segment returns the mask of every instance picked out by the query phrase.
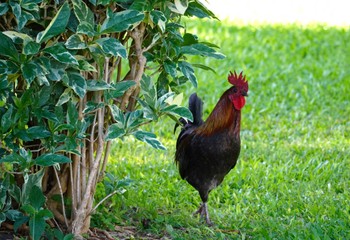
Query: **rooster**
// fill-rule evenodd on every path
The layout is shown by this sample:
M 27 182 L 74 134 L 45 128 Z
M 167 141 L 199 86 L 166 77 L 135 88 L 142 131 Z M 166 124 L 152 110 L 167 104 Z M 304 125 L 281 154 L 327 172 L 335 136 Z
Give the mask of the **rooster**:
M 199 192 L 202 202 L 199 208 L 194 214 L 198 214 L 205 220 L 208 225 L 212 225 L 207 208 L 208 194 L 220 184 L 228 173 L 236 164 L 240 151 L 240 133 L 241 111 L 245 104 L 245 100 L 248 90 L 248 83 L 242 73 L 238 74 L 230 72 L 228 80 L 233 86 L 226 90 L 205 122 L 202 119 L 202 110 L 203 102 L 195 93 L 190 96 L 189 103 L 189 108 L 193 116 L 193 122 L 187 122 L 180 118 L 183 126 L 177 140 L 175 157 L 175 161 L 178 166 L 181 178 L 185 180 Z

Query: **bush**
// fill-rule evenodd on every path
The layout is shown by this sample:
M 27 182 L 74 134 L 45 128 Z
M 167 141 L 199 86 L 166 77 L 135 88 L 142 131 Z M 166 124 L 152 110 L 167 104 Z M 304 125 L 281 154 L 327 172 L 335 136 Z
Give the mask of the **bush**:
M 191 114 L 187 108 L 176 105 L 173 100 L 180 86 L 189 80 L 195 87 L 197 83 L 193 67 L 211 69 L 207 66 L 186 62 L 186 55 L 198 55 L 220 59 L 225 57 L 216 51 L 214 45 L 199 41 L 195 35 L 186 32 L 186 28 L 181 23 L 181 17 L 189 16 L 214 18 L 213 14 L 197 0 L 105 0 L 73 1 L 45 0 L 8 0 L 0 4 L 0 122 L 0 163 L 3 170 L 0 176 L 0 223 L 12 224 L 15 231 L 27 224 L 32 239 L 39 239 L 46 231 L 46 235 L 64 239 L 61 232 L 49 230 L 48 226 L 55 226 L 66 230 L 76 236 L 86 233 L 89 227 L 91 214 L 94 209 L 94 195 L 97 183 L 103 179 L 112 140 L 130 135 L 158 149 L 165 149 L 153 133 L 142 130 L 143 125 L 156 121 L 161 117 L 168 116 L 176 121 L 180 117 L 191 119 Z

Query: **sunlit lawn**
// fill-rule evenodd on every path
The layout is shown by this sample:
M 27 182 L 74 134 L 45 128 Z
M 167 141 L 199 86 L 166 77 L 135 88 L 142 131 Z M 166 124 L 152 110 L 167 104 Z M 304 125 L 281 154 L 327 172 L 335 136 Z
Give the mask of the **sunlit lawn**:
M 216 43 L 227 57 L 223 60 L 196 57 L 192 62 L 203 63 L 216 70 L 216 74 L 198 69 L 195 73 L 200 81 L 196 90 L 189 84 L 185 86 L 185 106 L 190 93 L 196 91 L 205 102 L 205 118 L 209 113 L 223 91 L 229 87 L 226 78 L 230 70 L 244 71 L 249 81 L 249 95 L 246 106 L 243 110 L 241 139 L 242 147 L 239 163 L 226 178 L 222 185 L 209 195 L 209 211 L 216 226 L 209 228 L 192 214 L 201 202 L 198 193 L 180 177 L 174 163 L 174 150 L 177 134 L 173 135 L 173 121 L 163 120 L 147 128 L 156 132 L 168 151 L 157 151 L 131 138 L 115 142 L 108 170 L 121 180 L 127 178 L 133 181 L 131 185 L 123 187 L 127 192 L 115 195 L 93 216 L 93 224 L 101 228 L 113 229 L 115 225 L 124 226 L 135 226 L 140 232 L 177 239 L 350 239 L 350 233 L 350 50 L 350 31 L 346 29 L 317 26 L 301 27 L 295 25 L 253 26 L 239 26 L 223 22 L 187 22 L 188 31 L 197 34 L 201 40 Z M 99 186 L 98 197 L 103 198 L 103 185 Z

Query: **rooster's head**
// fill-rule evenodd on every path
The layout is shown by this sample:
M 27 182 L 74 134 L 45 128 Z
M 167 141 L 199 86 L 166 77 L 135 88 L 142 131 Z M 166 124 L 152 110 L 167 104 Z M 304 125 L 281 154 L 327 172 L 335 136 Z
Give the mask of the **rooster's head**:
M 235 70 L 233 74 L 231 71 L 228 76 L 228 80 L 233 86 L 230 90 L 229 98 L 233 104 L 236 110 L 240 110 L 244 107 L 245 103 L 245 96 L 247 96 L 248 90 L 248 83 L 245 76 L 243 76 L 243 72 L 241 72 L 238 76 Z

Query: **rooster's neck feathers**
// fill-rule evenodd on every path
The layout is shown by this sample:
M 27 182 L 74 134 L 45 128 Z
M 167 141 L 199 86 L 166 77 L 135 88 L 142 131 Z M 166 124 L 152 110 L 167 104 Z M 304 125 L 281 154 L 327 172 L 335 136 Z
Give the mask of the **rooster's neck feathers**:
M 232 134 L 239 134 L 240 128 L 240 121 L 241 111 L 236 110 L 233 105 L 229 98 L 229 90 L 227 90 L 222 96 L 209 116 L 205 122 L 201 126 L 196 129 L 196 132 L 201 135 L 209 136 L 216 133 L 223 131 L 227 131 Z

